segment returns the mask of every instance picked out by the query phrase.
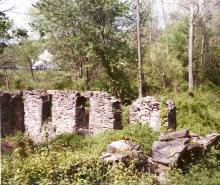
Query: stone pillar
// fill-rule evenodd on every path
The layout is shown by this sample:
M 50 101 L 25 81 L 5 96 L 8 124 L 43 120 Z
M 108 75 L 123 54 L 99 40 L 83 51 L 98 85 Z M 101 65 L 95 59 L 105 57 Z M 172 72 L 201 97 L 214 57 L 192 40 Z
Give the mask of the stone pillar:
M 117 98 L 111 97 L 108 93 L 102 92 L 91 92 L 90 95 L 90 107 L 89 126 L 89 130 L 94 133 L 99 133 L 99 132 L 111 129 L 120 129 L 122 128 L 121 115 L 121 111 L 120 102 Z
M 47 105 L 47 103 L 45 102 L 49 101 L 48 95 L 46 91 L 24 91 L 24 109 L 25 115 L 24 120 L 25 128 L 25 132 L 35 143 L 39 143 L 45 140 L 46 138 L 46 131 L 48 123 L 46 120 L 45 116 L 44 118 L 45 112 L 45 105 Z
M 81 95 L 78 92 L 74 91 L 48 91 L 48 92 L 52 97 L 52 128 L 54 132 L 50 132 L 50 137 L 52 138 L 57 135 L 59 135 L 65 133 L 71 133 L 75 132 L 76 126 L 76 102 L 77 98 Z
M 150 96 L 146 96 L 146 97 L 138 99 L 134 102 L 132 104 L 130 108 L 130 122 L 131 124 L 135 123 L 148 124 L 150 128 L 157 131 L 160 129 L 161 125 L 160 121 L 160 117 L 159 102 L 157 102 L 155 98 Z

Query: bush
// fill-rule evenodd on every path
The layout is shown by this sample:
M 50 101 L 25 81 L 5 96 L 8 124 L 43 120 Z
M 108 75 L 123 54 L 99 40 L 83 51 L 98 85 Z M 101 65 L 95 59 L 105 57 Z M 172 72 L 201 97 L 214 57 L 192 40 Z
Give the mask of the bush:
M 220 111 L 219 113 L 220 107 L 220 101 L 219 97 L 220 91 L 219 87 L 215 87 L 214 91 L 210 89 L 206 91 L 204 91 L 200 89 L 196 89 L 194 92 L 194 96 L 189 96 L 186 92 L 178 93 L 170 93 L 166 95 L 164 96 L 166 97 L 160 97 L 159 99 L 163 101 L 165 99 L 172 99 L 175 101 L 177 109 L 177 129 L 188 129 L 192 132 L 194 132 L 203 135 L 208 134 L 206 133 L 220 132 Z
M 25 85 L 22 79 L 16 79 L 15 78 L 14 83 L 13 85 L 15 89 L 25 89 Z

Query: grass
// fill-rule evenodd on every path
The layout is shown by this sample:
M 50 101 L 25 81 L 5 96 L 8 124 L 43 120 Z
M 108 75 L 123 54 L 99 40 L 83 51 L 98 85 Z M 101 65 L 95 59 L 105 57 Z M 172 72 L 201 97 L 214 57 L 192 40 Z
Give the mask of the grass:
M 29 90 L 36 89 L 46 89 L 44 90 L 51 89 L 60 89 L 60 90 L 64 89 L 68 90 L 70 89 L 74 89 L 83 90 L 84 86 L 84 80 L 78 79 L 77 80 L 76 76 L 69 71 L 34 71 L 35 76 L 36 80 L 35 83 L 32 78 L 31 73 L 25 70 L 9 70 L 8 73 L 9 79 L 10 85 L 9 83 L 10 89 L 10 90 L 25 89 Z M 6 90 L 6 86 L 5 85 L 3 72 L 4 71 L 0 70 L 0 90 Z
M 181 170 L 173 169 L 169 172 L 168 177 L 168 185 L 183 185 L 187 184 L 194 185 L 219 185 L 220 183 L 220 151 L 218 147 L 218 149 L 212 148 L 212 149 L 205 158 L 200 161 L 196 164 L 191 166 L 189 172 L 185 173 L 184 174 Z
M 135 175 L 135 172 L 133 168 L 125 168 L 122 164 L 110 166 L 99 159 L 100 155 L 105 151 L 107 146 L 111 141 L 123 139 L 129 139 L 141 145 L 145 153 L 150 154 L 152 143 L 158 138 L 157 134 L 153 132 L 146 126 L 135 125 L 126 127 L 124 130 L 111 132 L 111 131 L 86 138 L 83 138 L 77 135 L 72 134 L 59 136 L 55 140 L 33 147 L 27 142 L 27 145 L 21 147 L 17 147 L 10 155 L 2 155 L 2 184 L 48 184 L 52 183 L 63 184 L 110 184 L 118 182 L 117 184 L 127 181 L 135 184 L 141 181 L 153 182 L 153 178 L 148 174 Z M 4 140 L 10 142 L 10 137 Z

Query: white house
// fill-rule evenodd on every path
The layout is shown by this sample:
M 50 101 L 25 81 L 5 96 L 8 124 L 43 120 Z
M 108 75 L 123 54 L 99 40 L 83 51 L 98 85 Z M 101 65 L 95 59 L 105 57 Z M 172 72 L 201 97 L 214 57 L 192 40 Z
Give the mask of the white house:
M 59 66 L 55 63 L 53 61 L 53 56 L 52 54 L 47 51 L 49 50 L 44 50 L 42 54 L 39 55 L 38 60 L 33 62 L 32 69 L 37 70 L 55 70 L 59 69 Z

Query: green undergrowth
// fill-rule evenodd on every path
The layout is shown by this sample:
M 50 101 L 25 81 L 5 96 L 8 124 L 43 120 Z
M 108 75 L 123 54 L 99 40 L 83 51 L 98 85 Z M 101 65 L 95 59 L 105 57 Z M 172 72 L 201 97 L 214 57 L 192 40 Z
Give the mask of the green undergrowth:
M 1 181 L 3 185 L 10 184 L 16 185 L 19 184 L 63 184 L 90 184 L 99 185 L 103 184 L 116 185 L 124 185 L 155 184 L 155 180 L 154 176 L 147 173 L 136 172 L 133 162 L 128 166 L 119 163 L 110 165 L 101 161 L 99 157 L 105 151 L 108 144 L 115 140 L 128 139 L 140 144 L 146 154 L 150 155 L 153 142 L 158 139 L 158 134 L 149 129 L 147 126 L 135 125 L 129 125 L 129 107 L 122 106 L 124 130 L 110 131 L 86 138 L 73 134 L 62 135 L 51 141 L 40 145 L 34 145 L 27 138 L 20 134 L 2 139 L 2 143 L 7 143 L 12 144 L 14 149 L 4 152 L 1 159 Z M 185 92 L 177 93 L 167 93 L 157 98 L 162 102 L 170 98 L 175 101 L 177 108 L 177 130 L 188 129 L 193 132 L 203 135 L 215 132 L 220 132 L 220 88 L 212 85 L 210 87 L 206 86 L 195 90 L 193 96 Z M 215 185 L 219 184 L 220 174 L 220 154 L 219 150 L 212 149 L 206 157 L 192 166 L 188 172 L 183 172 L 174 168 L 168 172 L 167 185 L 183 185 L 187 184 L 198 185 Z M 161 122 L 166 123 L 166 112 L 163 113 Z M 164 112 L 165 108 L 163 102 L 162 104 Z
M 167 184 L 170 185 L 184 185 L 188 184 L 193 185 L 219 185 L 220 183 L 220 150 L 216 148 L 212 148 L 212 150 L 200 161 L 196 164 L 192 165 L 190 169 L 187 173 L 185 173 L 180 170 L 176 169 L 172 169 L 169 173 L 167 179 L 168 180 Z
M 171 99 L 175 101 L 177 109 L 177 128 L 178 130 L 185 129 L 189 129 L 191 133 L 192 132 L 203 135 L 210 133 L 216 132 L 220 132 L 220 88 L 216 86 L 215 86 L 211 88 L 205 87 L 198 89 L 195 90 L 193 96 L 185 92 L 179 93 L 169 93 L 163 96 L 159 96 L 160 101 L 162 102 L 168 99 Z M 164 119 L 163 114 L 162 114 L 162 118 Z M 165 113 L 165 112 L 162 111 L 162 113 Z M 163 119 L 162 122 L 164 121 Z
M 145 126 L 135 125 L 137 126 L 128 126 L 123 130 L 107 132 L 93 136 L 84 138 L 75 134 L 62 135 L 50 142 L 35 146 L 32 146 L 27 140 L 26 144 L 15 148 L 11 154 L 4 154 L 2 157 L 2 184 L 126 184 L 153 184 L 153 176 L 148 174 L 140 173 L 139 174 L 135 172 L 134 166 L 131 165 L 126 167 L 122 164 L 118 164 L 110 165 L 103 162 L 99 159 L 102 152 L 106 151 L 107 144 L 114 140 L 127 139 L 131 140 L 141 145 L 146 154 L 150 154 L 153 141 L 157 140 L 158 135 Z M 10 142 L 10 137 L 4 139 L 4 142 Z

